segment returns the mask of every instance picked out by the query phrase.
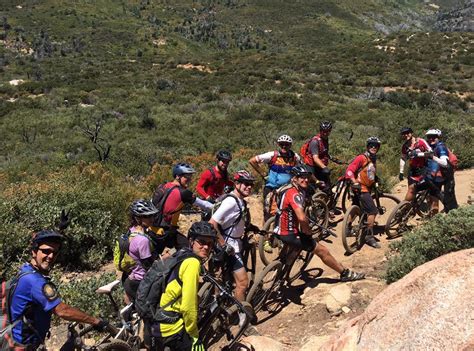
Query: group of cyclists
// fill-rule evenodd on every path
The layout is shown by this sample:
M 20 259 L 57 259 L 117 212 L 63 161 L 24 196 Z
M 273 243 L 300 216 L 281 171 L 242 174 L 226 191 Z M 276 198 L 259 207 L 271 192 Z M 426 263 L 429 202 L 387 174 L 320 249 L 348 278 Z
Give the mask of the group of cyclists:
M 134 301 L 138 287 L 155 260 L 166 256 L 166 248 L 193 253 L 178 265 L 159 302 L 163 310 L 176 313 L 179 318 L 173 323 L 149 323 L 145 329 L 145 343 L 149 349 L 161 350 L 167 347 L 173 350 L 204 350 L 198 332 L 198 287 L 201 268 L 216 246 L 222 247 L 231 257 L 230 263 L 234 282 L 234 297 L 243 302 L 245 298 L 249 281 L 241 253 L 243 236 L 250 230 L 259 230 L 251 221 L 249 208 L 245 199 L 252 194 L 256 179 L 248 170 L 240 170 L 230 176 L 227 169 L 233 157 L 229 151 L 223 150 L 216 153 L 216 163 L 201 174 L 197 184 L 197 196 L 189 188 L 196 171 L 189 163 L 178 163 L 172 169 L 172 180 L 158 186 L 150 200 L 138 199 L 130 205 L 129 245 L 128 253 L 134 262 L 133 269 L 122 274 L 122 282 L 128 301 Z M 278 149 L 254 156 L 249 161 L 250 166 L 264 179 L 264 220 L 269 219 L 271 206 L 277 206 L 278 215 L 274 233 L 280 240 L 294 248 L 314 253 L 329 267 L 338 273 L 342 282 L 364 279 L 365 275 L 346 268 L 334 257 L 325 245 L 313 239 L 309 221 L 304 209 L 315 184 L 326 193 L 331 193 L 329 161 L 340 162 L 329 154 L 329 139 L 333 123 L 325 121 L 319 124 L 319 132 L 303 145 L 300 155 L 292 150 L 293 140 L 289 135 L 280 135 L 276 141 Z M 30 262 L 24 265 L 17 276 L 11 303 L 11 320 L 16 322 L 11 341 L 28 349 L 38 349 L 48 335 L 52 312 L 62 318 L 91 324 L 101 331 L 108 322 L 91 316 L 62 303 L 56 288 L 48 277 L 65 237 L 59 231 L 44 230 L 36 233 L 32 241 Z M 428 187 L 432 196 L 432 212 L 438 211 L 437 198 L 442 201 L 446 212 L 457 207 L 454 189 L 454 178 L 447 147 L 441 140 L 441 130 L 431 128 L 426 134 L 427 140 L 415 137 L 411 128 L 402 128 L 401 135 L 404 141 L 401 154 L 399 179 L 403 181 L 405 163 L 409 165 L 407 200 L 413 199 L 415 192 Z M 347 168 L 345 176 L 363 212 L 367 214 L 366 244 L 375 248 L 381 247 L 372 234 L 377 210 L 371 195 L 377 175 L 377 156 L 381 143 L 378 137 L 368 137 L 364 152 L 354 158 Z M 193 223 L 186 236 L 179 231 L 179 217 L 185 206 L 196 206 L 209 215 L 203 220 Z M 277 199 L 271 195 L 284 185 L 286 190 Z M 68 222 L 68 216 L 63 213 L 63 222 Z M 268 170 L 263 169 L 262 164 L 267 165 Z

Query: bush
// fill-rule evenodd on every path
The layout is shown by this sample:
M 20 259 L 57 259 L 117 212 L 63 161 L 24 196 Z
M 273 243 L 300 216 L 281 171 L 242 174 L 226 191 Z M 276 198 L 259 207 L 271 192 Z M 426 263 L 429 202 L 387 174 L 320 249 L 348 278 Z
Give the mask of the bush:
M 416 267 L 445 254 L 455 251 L 474 247 L 474 207 L 473 205 L 453 210 L 447 215 L 438 215 L 422 226 L 405 235 L 402 241 L 392 243 L 389 248 L 398 254 L 389 259 L 385 278 L 388 283 L 392 283 L 403 277 Z

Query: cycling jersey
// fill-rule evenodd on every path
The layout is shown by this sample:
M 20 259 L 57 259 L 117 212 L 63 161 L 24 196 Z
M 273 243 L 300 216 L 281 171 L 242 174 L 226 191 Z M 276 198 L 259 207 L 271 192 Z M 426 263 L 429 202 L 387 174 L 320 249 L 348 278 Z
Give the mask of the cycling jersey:
M 227 174 L 223 174 L 216 165 L 211 169 L 206 169 L 201 175 L 196 188 L 198 195 L 205 199 L 209 197 L 216 199 L 224 193 L 224 186 L 234 186 L 233 182 L 228 178 Z
M 275 229 L 275 233 L 281 236 L 292 234 L 296 235 L 299 231 L 299 222 L 295 213 L 295 209 L 299 208 L 303 209 L 305 200 L 305 194 L 301 192 L 296 188 L 292 187 L 283 193 L 278 205 L 280 213 L 279 220 Z
M 301 162 L 300 156 L 291 150 L 284 154 L 279 151 L 272 151 L 262 154 L 256 156 L 256 160 L 260 163 L 264 163 L 268 164 L 269 168 L 268 179 L 265 186 L 269 188 L 274 189 L 287 184 L 290 182 L 291 178 L 290 172 L 292 168 Z
M 179 186 L 172 182 L 167 182 L 169 183 L 164 184 L 165 189 L 169 189 L 176 186 L 176 188 L 172 190 L 165 202 L 163 206 L 164 221 L 169 224 L 173 226 L 178 226 L 179 217 L 182 210 L 185 204 L 193 204 L 196 199 L 194 194 L 189 190 Z
M 20 274 L 26 272 L 30 272 L 19 279 L 17 286 L 12 296 L 10 308 L 12 320 L 18 320 L 23 314 L 28 323 L 26 323 L 22 320 L 13 328 L 12 334 L 16 342 L 23 344 L 31 344 L 38 345 L 44 342 L 44 340 L 50 328 L 51 318 L 53 309 L 61 303 L 61 301 L 54 286 L 51 282 L 49 277 L 45 276 L 36 270 L 29 263 L 23 265 L 20 270 Z M 35 330 L 29 327 L 29 323 Z
M 156 250 L 152 250 L 152 245 L 148 237 L 144 235 L 143 227 L 139 226 L 137 226 L 130 228 L 130 232 L 137 233 L 130 239 L 129 252 L 130 257 L 137 263 L 133 268 L 128 277 L 129 279 L 137 281 L 141 281 L 145 275 L 146 271 L 142 264 L 142 260 L 145 260 L 149 258 L 156 259 L 158 255 Z
M 199 336 L 198 325 L 198 299 L 199 277 L 201 270 L 201 262 L 195 257 L 189 257 L 181 263 L 177 272 L 173 272 L 164 292 L 161 297 L 160 302 L 160 306 L 164 306 L 177 298 L 176 302 L 165 308 L 166 311 L 171 311 L 179 313 L 182 316 L 176 323 L 170 324 L 159 323 L 152 325 L 152 336 L 165 337 L 173 335 L 177 333 L 184 327 L 186 331 L 191 337 L 196 338 Z
M 362 192 L 370 192 L 372 187 L 375 183 L 376 171 L 376 161 L 373 162 L 367 153 L 365 153 L 357 156 L 351 163 L 348 167 L 345 174 L 346 179 L 356 178 L 358 183 L 360 183 Z
M 444 143 L 440 141 L 431 145 L 433 152 L 433 159 L 428 160 L 428 165 L 429 173 L 432 178 L 435 182 L 443 182 L 445 179 L 447 174 L 449 157 L 449 153 L 448 149 Z
M 425 140 L 417 137 L 415 141 L 412 146 L 412 140 L 409 140 L 403 144 L 401 153 L 403 160 L 409 160 L 409 166 L 411 170 L 417 169 L 421 169 L 425 167 L 427 163 L 426 159 L 423 157 L 411 156 L 411 151 L 424 152 L 432 151 L 429 145 Z

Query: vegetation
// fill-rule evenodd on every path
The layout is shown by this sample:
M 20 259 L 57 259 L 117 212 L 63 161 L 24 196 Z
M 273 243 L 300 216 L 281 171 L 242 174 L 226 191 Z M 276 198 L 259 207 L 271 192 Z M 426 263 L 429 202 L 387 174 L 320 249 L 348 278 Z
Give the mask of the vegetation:
M 289 133 L 296 141 L 295 150 L 316 131 L 317 123 L 324 118 L 336 121 L 331 137 L 332 154 L 348 161 L 363 149 L 367 135 L 378 135 L 383 141 L 380 157 L 382 182 L 389 186 L 397 173 L 400 144 L 397 133 L 402 125 L 411 125 L 419 134 L 431 127 L 442 128 L 449 146 L 459 156 L 461 168 L 474 166 L 474 156 L 469 146 L 474 134 L 474 118 L 470 111 L 472 104 L 472 67 L 469 52 L 472 33 L 442 33 L 430 31 L 430 22 L 437 14 L 424 1 L 362 0 L 356 2 L 316 1 L 219 0 L 135 1 L 87 0 L 59 2 L 54 0 L 30 1 L 20 5 L 14 0 L 5 0 L 0 3 L 0 126 L 2 133 L 0 144 L 0 230 L 3 259 L 9 266 L 24 256 L 31 230 L 54 224 L 62 206 L 73 210 L 74 220 L 68 234 L 71 240 L 67 247 L 68 269 L 84 269 L 110 258 L 113 238 L 126 227 L 126 208 L 133 198 L 149 195 L 154 186 L 170 177 L 170 166 L 179 160 L 189 161 L 200 170 L 208 166 L 216 150 L 226 148 L 234 152 L 233 170 L 247 167 L 250 156 L 274 147 L 273 142 L 280 133 Z M 433 1 L 447 10 L 458 1 Z M 335 167 L 334 177 L 342 172 L 342 167 Z
M 438 215 L 423 225 L 404 235 L 403 240 L 391 244 L 390 248 L 397 253 L 389 260 L 386 275 L 386 281 L 390 283 L 394 282 L 406 275 L 416 267 L 445 254 L 451 252 L 474 247 L 474 205 L 451 211 L 448 215 Z

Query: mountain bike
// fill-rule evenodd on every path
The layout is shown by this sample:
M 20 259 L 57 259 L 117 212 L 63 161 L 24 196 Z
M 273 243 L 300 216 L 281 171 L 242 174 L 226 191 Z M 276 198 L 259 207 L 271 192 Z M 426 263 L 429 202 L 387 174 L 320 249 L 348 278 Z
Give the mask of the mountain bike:
M 312 252 L 307 252 L 300 249 L 296 249 L 278 239 L 282 243 L 282 247 L 276 259 L 268 264 L 256 277 L 253 285 L 250 289 L 246 299 L 253 307 L 255 312 L 260 311 L 265 305 L 268 298 L 274 292 L 279 294 L 284 284 L 290 285 L 297 279 L 298 279 L 314 255 Z M 272 236 L 276 236 L 274 233 Z
M 115 315 L 114 321 L 108 327 L 106 332 L 100 334 L 96 342 L 91 345 L 84 340 L 94 340 L 97 334 L 92 326 L 85 327 L 79 323 L 70 323 L 68 327 L 68 335 L 74 342 L 76 346 L 72 350 L 127 350 L 134 350 L 138 351 L 141 347 L 142 341 L 139 335 L 141 331 L 142 324 L 142 320 L 134 310 L 134 304 L 131 303 L 120 309 L 113 296 L 113 291 L 117 289 L 121 284 L 120 280 L 116 280 L 108 284 L 100 287 L 96 290 L 96 294 L 108 296 L 110 302 L 113 308 Z M 127 345 L 128 349 L 126 349 L 124 345 Z
M 228 282 L 223 282 L 214 277 L 206 271 L 203 276 L 204 283 L 198 294 L 200 299 L 199 306 L 200 313 L 198 323 L 200 337 L 207 351 L 211 347 L 228 350 L 237 342 L 244 333 L 250 323 L 255 324 L 257 319 L 250 303 L 238 301 L 232 294 L 232 289 Z
M 411 222 L 417 215 L 422 219 L 428 218 L 430 214 L 428 200 L 430 193 L 429 188 L 416 193 L 414 201 L 407 201 L 405 200 L 399 203 L 392 211 L 385 226 L 385 232 L 389 238 L 394 238 L 399 236 L 415 227 L 415 224 Z
M 368 228 L 367 223 L 367 215 L 361 211 L 361 209 L 358 204 L 358 197 L 353 197 L 354 204 L 345 213 L 342 224 L 342 236 L 341 236 L 343 245 L 347 253 L 351 254 L 361 248 L 364 242 L 364 234 Z M 389 194 L 385 194 L 379 191 L 378 184 L 376 181 L 374 188 L 373 198 L 378 211 L 377 218 L 376 216 L 377 223 L 384 222 L 383 226 L 385 227 L 386 218 L 389 213 L 387 209 L 395 204 L 399 204 L 400 200 L 394 196 Z
M 328 209 L 324 200 L 313 196 L 307 206 L 305 206 L 305 212 L 308 218 L 312 232 L 313 238 L 320 240 L 327 238 L 327 231 L 326 231 L 329 217 Z M 266 222 L 262 230 L 265 234 L 260 236 L 258 245 L 260 259 L 264 265 L 268 265 L 278 257 L 283 246 L 283 243 L 274 234 L 273 236 L 276 216 L 271 216 Z M 271 252 L 265 248 L 265 244 L 267 241 L 270 248 L 271 248 Z M 310 259 L 309 256 L 305 259 Z

